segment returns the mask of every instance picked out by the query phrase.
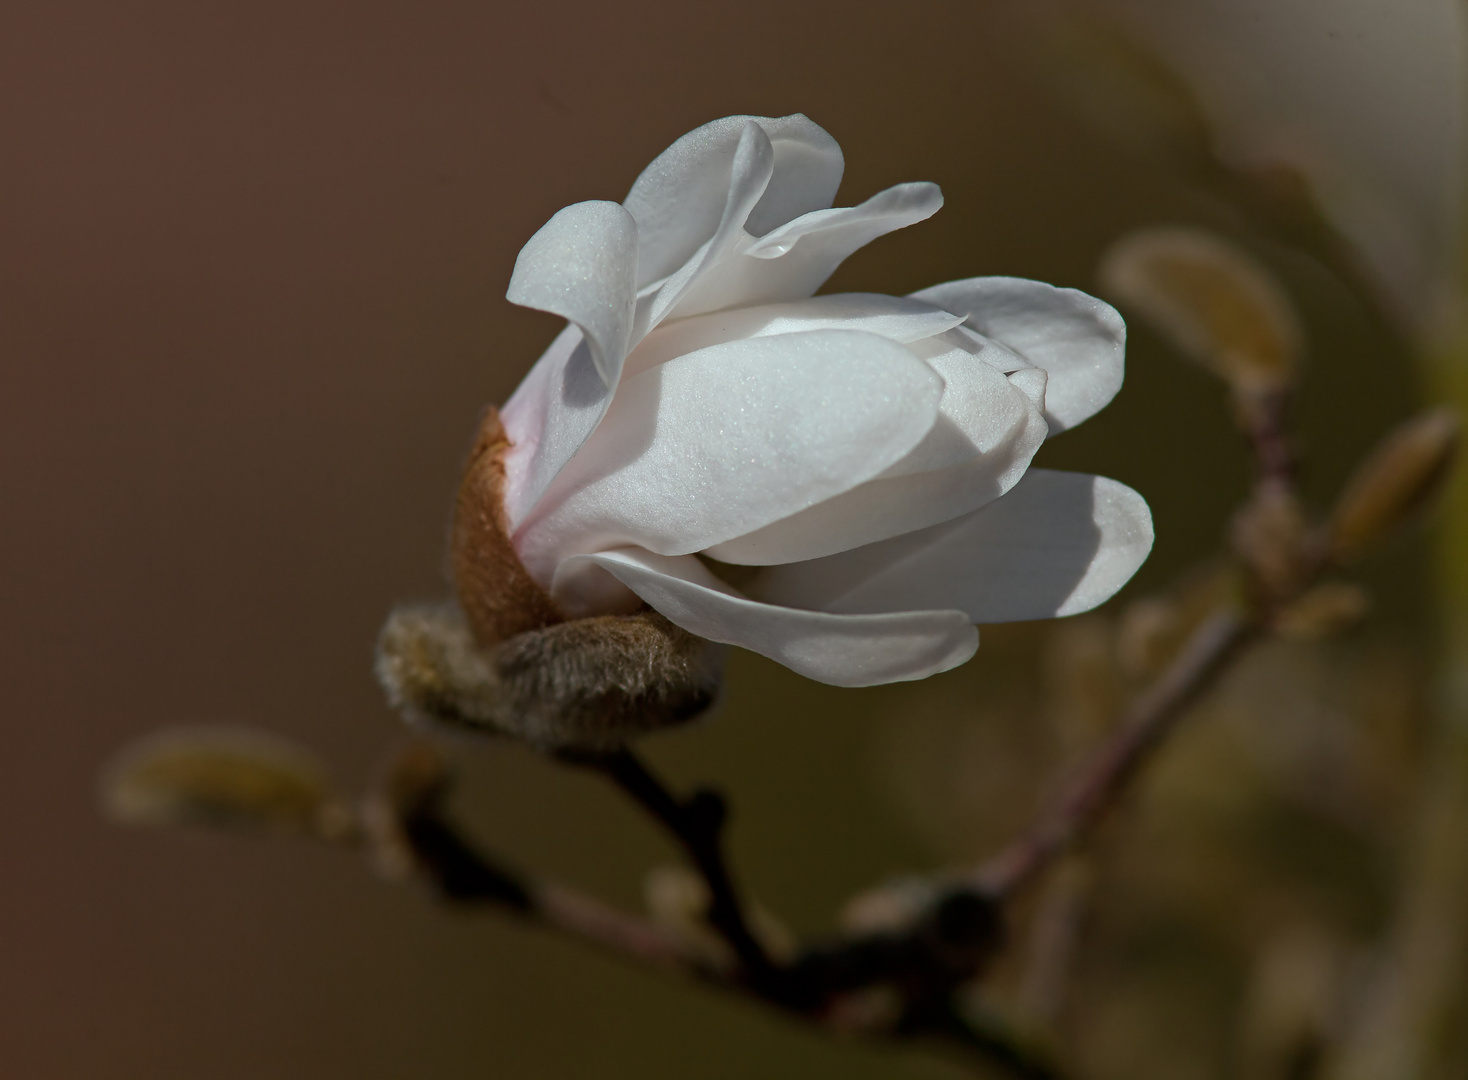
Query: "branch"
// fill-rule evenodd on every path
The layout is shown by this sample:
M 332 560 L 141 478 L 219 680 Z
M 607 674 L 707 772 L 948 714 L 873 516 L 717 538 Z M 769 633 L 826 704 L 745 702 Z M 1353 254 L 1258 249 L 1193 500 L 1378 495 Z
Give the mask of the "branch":
M 365 809 L 362 833 L 383 865 L 393 870 L 411 869 L 430 884 L 440 898 L 452 904 L 494 907 L 646 965 L 712 982 L 725 978 L 714 967 L 661 927 L 566 886 L 526 877 L 481 854 L 446 816 L 443 806 L 451 783 L 440 756 L 431 747 L 421 744 L 409 748 L 396 759 L 384 784 Z
M 702 788 L 685 800 L 678 799 L 630 750 L 623 748 L 608 754 L 586 755 L 564 754 L 563 760 L 601 772 L 672 834 L 701 874 L 710 892 L 706 920 L 728 943 L 739 962 L 741 978 L 763 996 L 778 997 L 781 980 L 775 964 L 751 929 L 724 855 L 722 836 L 727 816 L 726 802 L 718 793 Z
M 1023 1039 L 995 1020 L 965 1017 L 945 1003 L 930 1014 L 915 1018 L 915 1033 L 942 1040 L 944 1045 L 969 1052 L 991 1064 L 1000 1066 L 1019 1080 L 1058 1080 L 1060 1074 L 1043 1053 L 1027 1044 Z
M 811 949 L 793 964 L 781 967 L 766 959 L 766 972 L 757 981 L 743 968 L 734 974 L 709 962 L 659 926 L 564 885 L 527 879 L 479 853 L 442 814 L 445 778 L 441 775 L 391 800 L 393 830 L 385 834 L 381 814 L 365 832 L 378 843 L 405 846 L 412 865 L 442 899 L 453 904 L 497 908 L 649 968 L 696 980 L 761 1002 L 823 1028 L 836 1030 L 828 1006 L 843 993 L 889 982 L 914 993 L 899 1024 L 860 1032 L 873 1038 L 936 1041 L 966 1053 L 1021 1080 L 1052 1080 L 1056 1075 L 1038 1052 L 997 1022 L 976 1024 L 952 1010 L 949 991 L 975 966 L 959 943 L 982 939 L 985 953 L 998 941 L 993 906 L 969 893 L 957 893 L 906 934 L 845 939 L 829 949 Z M 637 786 L 639 798 L 662 815 L 671 811 L 681 830 L 688 830 L 688 803 L 679 803 L 641 769 L 624 761 L 615 766 L 618 781 Z M 710 834 L 699 832 L 695 822 L 694 835 L 702 851 Z M 422 768 L 424 758 L 407 764 Z
M 1258 625 L 1234 610 L 1220 610 L 1199 626 L 1158 681 L 1135 701 L 1124 717 L 1120 731 L 1093 756 L 1058 801 L 1031 826 L 1030 830 L 973 873 L 968 880 L 979 892 L 1000 901 L 1008 898 L 1097 825 L 1150 754 L 1161 744 L 1190 706 L 1242 648 L 1260 633 Z
M 1235 391 L 1238 421 L 1249 443 L 1255 462 L 1257 483 L 1292 489 L 1295 481 L 1296 458 L 1288 424 L 1291 395 L 1288 388 L 1275 388 L 1268 391 L 1244 396 Z

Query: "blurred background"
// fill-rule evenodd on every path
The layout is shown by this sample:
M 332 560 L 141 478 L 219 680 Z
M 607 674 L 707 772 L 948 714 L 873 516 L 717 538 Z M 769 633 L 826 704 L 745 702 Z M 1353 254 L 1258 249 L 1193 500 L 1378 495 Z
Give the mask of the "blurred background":
M 1463 181 L 1463 15 L 1455 3 L 1289 4 L 1281 27 L 1260 3 L 1062 5 L 753 3 L 706 9 L 659 0 L 596 4 L 76 2 L 8 4 L 0 16 L 0 666 L 7 691 L 0 791 L 0 1062 L 22 1078 L 563 1078 L 934 1077 L 961 1075 L 941 1058 L 828 1041 L 750 1006 L 662 980 L 495 916 L 458 914 L 373 878 L 348 855 L 301 843 L 116 827 L 98 812 L 98 771 L 127 741 L 166 724 L 256 725 L 317 749 L 357 788 L 404 734 L 371 676 L 374 636 L 393 604 L 442 597 L 448 504 L 480 410 L 507 397 L 559 325 L 502 300 L 516 251 L 557 208 L 585 198 L 620 199 L 645 164 L 681 133 L 720 115 L 806 113 L 837 137 L 848 160 L 839 206 L 906 179 L 938 181 L 948 202 L 937 218 L 857 252 L 827 288 L 902 293 L 951 278 L 1004 273 L 1095 291 L 1102 253 L 1133 228 L 1199 224 L 1235 239 L 1273 271 L 1298 307 L 1309 350 L 1299 417 L 1306 498 L 1322 507 L 1378 436 L 1440 391 L 1421 357 L 1451 346 Z M 1365 627 L 1337 641 L 1272 645 L 1231 676 L 1105 840 L 1106 866 L 1088 869 L 1095 945 L 1080 950 L 1069 1035 L 1086 1076 L 1217 1077 L 1248 1059 L 1263 970 L 1363 964 L 1390 923 L 1423 743 L 1435 637 L 1428 538 L 1417 532 L 1364 567 L 1375 605 Z M 925 683 L 851 692 L 816 685 L 748 653 L 732 658 L 726 703 L 710 723 L 650 740 L 646 753 L 678 785 L 717 782 L 733 799 L 733 853 L 752 891 L 797 931 L 830 930 L 846 897 L 883 879 L 983 857 L 1027 818 L 1085 734 L 1063 702 L 1108 623 L 1215 552 L 1251 474 L 1221 386 L 1133 319 L 1126 385 L 1112 407 L 1040 453 L 1039 464 L 1113 475 L 1146 495 L 1157 520 L 1156 552 L 1129 588 L 1091 621 L 986 628 L 976 661 Z M 505 744 L 463 751 L 462 820 L 505 856 L 636 906 L 645 871 L 674 852 L 610 791 Z

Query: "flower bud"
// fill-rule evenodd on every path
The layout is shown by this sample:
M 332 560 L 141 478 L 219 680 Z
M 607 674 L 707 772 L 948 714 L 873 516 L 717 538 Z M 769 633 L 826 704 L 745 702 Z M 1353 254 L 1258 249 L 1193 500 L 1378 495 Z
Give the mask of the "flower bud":
M 1261 485 L 1236 515 L 1232 524 L 1231 535 L 1234 549 L 1243 560 L 1271 602 L 1293 597 L 1306 582 L 1312 562 L 1307 521 L 1297 499 L 1291 491 L 1278 485 Z
M 1396 529 L 1438 490 L 1456 455 L 1460 423 L 1455 409 L 1441 406 L 1418 415 L 1389 434 L 1357 470 L 1338 501 L 1330 520 L 1330 552 L 1335 561 L 1345 563 L 1357 558 Z
M 127 747 L 103 776 L 102 796 L 105 809 L 114 819 L 131 824 L 172 824 L 259 829 L 340 839 L 351 830 L 350 818 L 321 764 L 310 754 L 288 742 L 253 730 L 224 728 L 166 729 Z
M 1113 245 L 1104 258 L 1100 273 L 1106 290 L 1141 313 L 1165 337 L 1185 355 L 1223 378 L 1240 398 L 1246 400 L 1288 389 L 1293 381 L 1301 349 L 1301 334 L 1294 311 L 1284 292 L 1265 269 L 1231 243 L 1201 229 L 1157 228 L 1136 231 Z
M 891 880 L 853 896 L 842 909 L 838 917 L 841 928 L 851 934 L 895 933 L 908 929 L 927 911 L 933 907 L 942 891 L 942 883 L 926 877 L 906 876 Z
M 1278 612 L 1273 621 L 1273 629 L 1282 636 L 1306 640 L 1321 638 L 1346 631 L 1357 625 L 1365 616 L 1370 606 L 1370 599 L 1367 593 L 1358 586 L 1343 582 L 1326 582 L 1313 588 Z
M 489 649 L 481 648 L 464 615 L 453 607 L 399 609 L 389 619 L 379 639 L 377 671 L 392 703 L 412 721 L 519 738 L 543 750 L 610 750 L 634 736 L 688 721 L 714 703 L 719 685 L 718 647 L 683 631 L 655 612 L 577 619 L 519 633 Z
M 1129 680 L 1142 680 L 1157 674 L 1172 660 L 1198 627 L 1222 608 L 1234 608 L 1239 600 L 1239 576 L 1236 566 L 1226 561 L 1199 565 L 1188 573 L 1165 595 L 1140 598 L 1123 610 L 1117 626 L 1116 654 L 1122 671 Z
M 380 874 L 390 880 L 407 881 L 418 869 L 418 860 L 405 825 L 409 820 L 434 811 L 449 789 L 451 779 L 447 764 L 438 748 L 427 742 L 420 741 L 409 745 L 396 753 L 364 802 L 363 817 L 364 833 L 373 862 Z
M 731 969 L 735 960 L 731 947 L 709 926 L 706 918 L 710 897 L 707 883 L 694 872 L 682 866 L 658 866 L 649 871 L 644 881 L 644 902 L 650 916 L 660 925 L 675 935 L 691 950 L 718 969 Z
M 667 865 L 656 867 L 648 873 L 644 883 L 644 899 L 649 914 L 660 924 L 683 940 L 687 946 L 718 967 L 732 966 L 735 958 L 727 942 L 712 929 L 707 920 L 711 897 L 706 879 L 685 866 Z M 795 934 L 758 902 L 748 904 L 749 929 L 771 957 L 783 961 L 792 959 L 799 948 Z

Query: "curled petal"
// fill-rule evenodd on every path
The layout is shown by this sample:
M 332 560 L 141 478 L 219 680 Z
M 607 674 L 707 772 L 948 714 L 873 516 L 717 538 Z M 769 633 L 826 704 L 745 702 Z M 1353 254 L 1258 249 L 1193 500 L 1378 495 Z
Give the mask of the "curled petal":
M 839 686 L 857 687 L 924 678 L 966 662 L 977 650 L 978 633 L 962 613 L 955 610 L 907 611 L 889 614 L 840 615 L 775 606 L 750 600 L 719 580 L 694 556 L 668 558 L 631 547 L 576 557 L 571 562 L 594 564 L 605 570 L 670 621 L 695 635 L 760 653 L 809 678 Z
M 736 341 L 699 350 L 624 381 L 605 420 L 515 534 L 515 544 L 532 575 L 543 583 L 561 560 L 571 554 L 635 544 L 665 555 L 687 554 L 733 538 L 847 490 L 882 472 L 912 449 L 933 425 L 944 386 L 934 371 L 901 346 L 875 335 L 846 331 L 819 331 Z
M 1032 469 L 1008 494 L 977 511 L 944 524 L 815 561 L 772 568 L 762 573 L 751 594 L 767 602 L 841 613 L 872 612 L 955 606 L 977 623 L 1018 621 L 1076 614 L 1102 604 L 1128 581 L 1151 551 L 1153 532 L 1150 511 L 1139 494 L 1114 480 L 1083 474 Z
M 636 298 L 637 227 L 631 215 L 617 203 L 594 201 L 574 204 L 559 211 L 525 245 L 518 255 L 507 293 L 510 302 L 562 316 L 580 326 L 589 344 L 591 359 L 605 386 L 615 389 L 630 342 Z
M 924 220 L 942 208 L 941 190 L 932 183 L 898 184 L 855 207 L 815 211 L 794 220 L 758 239 L 747 236 L 721 260 L 707 264 L 670 309 L 670 316 L 681 318 L 730 307 L 799 299 L 813 295 L 848 255 L 881 236 Z
M 633 337 L 637 341 L 658 325 L 711 270 L 734 255 L 751 241 L 744 224 L 767 190 L 773 175 L 775 154 L 773 144 L 758 123 L 749 121 L 744 124 L 731 162 L 724 209 L 711 237 L 695 251 L 688 261 L 654 291 L 648 291 L 639 298 L 634 323 Z
M 652 162 L 637 179 L 623 204 L 636 220 L 639 232 L 639 288 L 673 274 L 713 235 L 724 213 L 730 184 L 731 166 L 744 129 L 751 120 L 760 126 L 773 148 L 774 170 L 758 202 L 738 224 L 758 236 L 802 215 L 831 206 L 845 166 L 837 141 L 802 114 L 777 118 L 733 116 L 714 121 L 682 136 Z
M 1124 372 L 1125 326 L 1119 314 L 1107 304 L 1084 293 L 1024 279 L 1005 277 L 981 277 L 946 283 L 916 292 L 912 296 L 968 317 L 967 325 L 1013 350 L 1025 360 L 1047 372 L 1046 417 L 1052 434 L 1075 426 L 1105 406 L 1121 388 Z

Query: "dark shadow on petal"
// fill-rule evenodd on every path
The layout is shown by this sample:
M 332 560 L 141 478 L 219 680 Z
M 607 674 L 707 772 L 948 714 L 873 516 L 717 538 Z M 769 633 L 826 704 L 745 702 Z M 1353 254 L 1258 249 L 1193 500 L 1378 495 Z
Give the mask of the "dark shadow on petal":
M 750 585 L 752 596 L 771 602 L 847 614 L 960 608 L 978 623 L 1021 621 L 1053 616 L 1081 584 L 1101 548 L 1102 535 L 1094 519 L 1094 479 L 1091 475 L 1031 469 L 1011 491 L 979 509 L 952 520 L 824 558 L 766 568 Z
M 587 340 L 583 338 L 567 360 L 563 369 L 561 388 L 561 399 L 567 407 L 577 409 L 590 408 L 601 403 L 608 391 L 594 365 Z
M 1094 479 L 1086 474 L 1031 470 L 1012 491 L 975 514 L 976 528 L 967 529 L 961 546 L 973 554 L 968 575 L 961 564 L 953 567 L 957 581 L 962 583 L 961 605 L 981 623 L 1017 621 L 1053 616 L 1079 587 L 1100 551 L 1103 536 L 1095 521 Z M 953 561 L 961 552 L 944 553 Z

